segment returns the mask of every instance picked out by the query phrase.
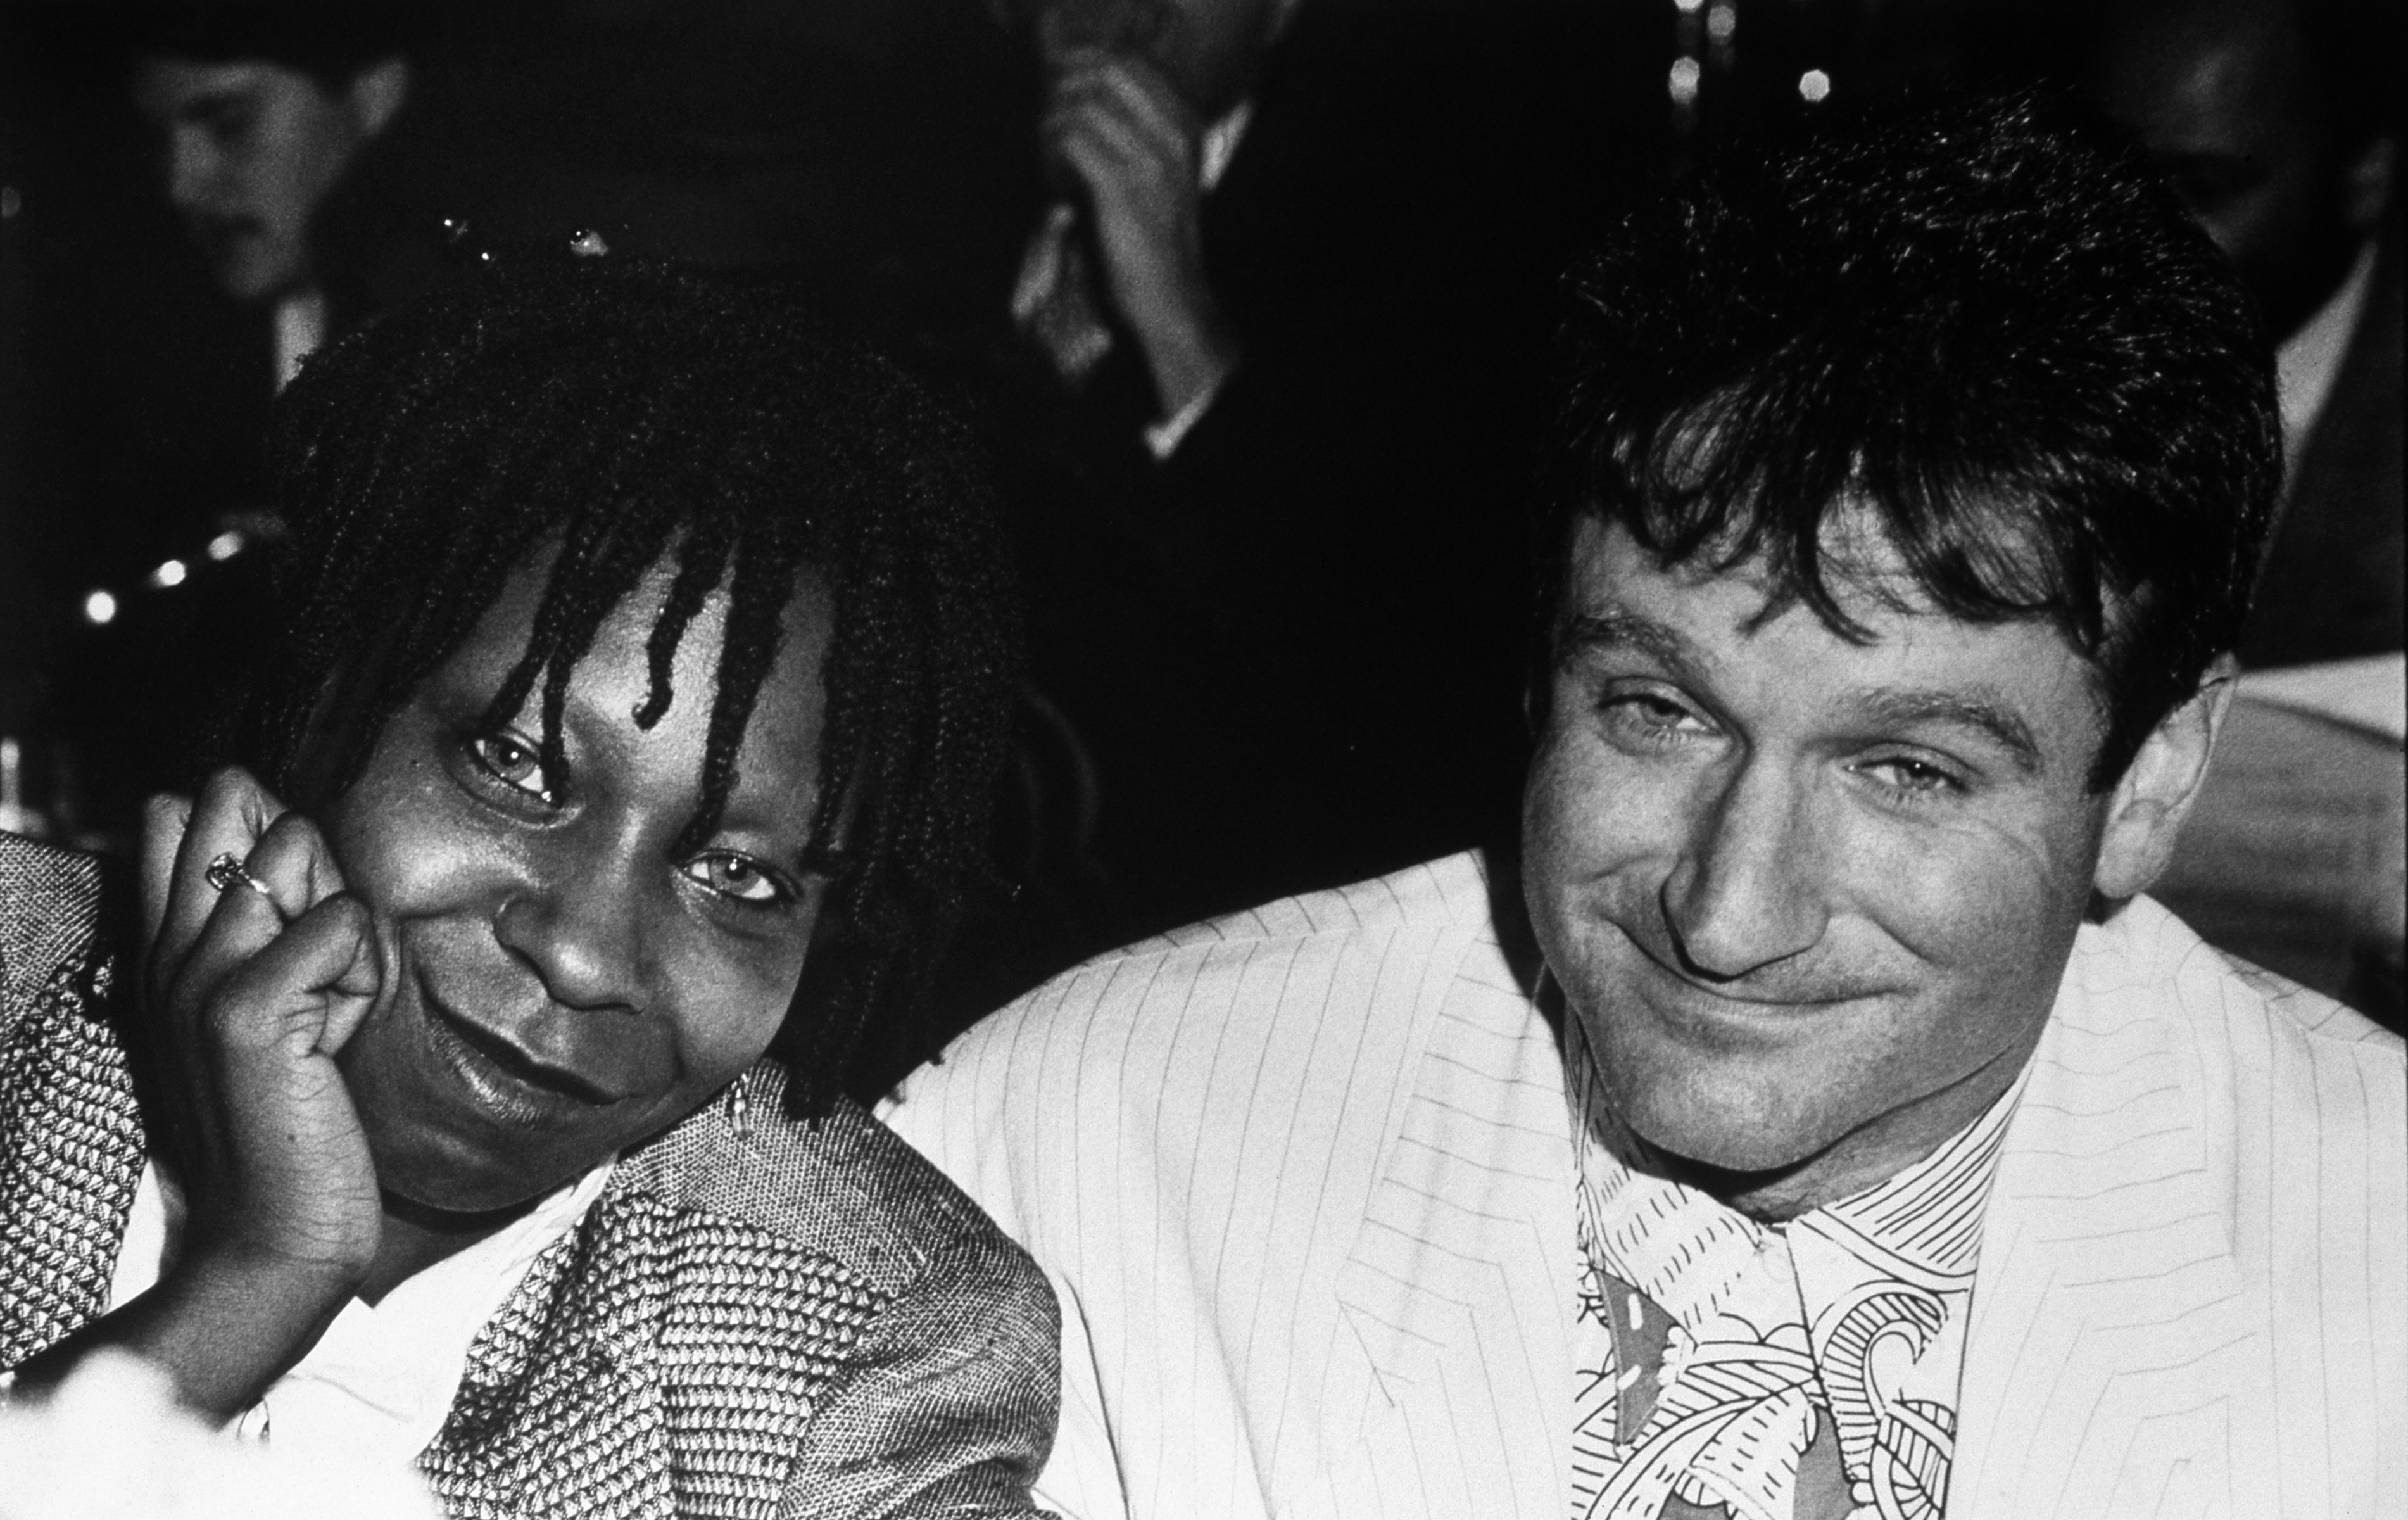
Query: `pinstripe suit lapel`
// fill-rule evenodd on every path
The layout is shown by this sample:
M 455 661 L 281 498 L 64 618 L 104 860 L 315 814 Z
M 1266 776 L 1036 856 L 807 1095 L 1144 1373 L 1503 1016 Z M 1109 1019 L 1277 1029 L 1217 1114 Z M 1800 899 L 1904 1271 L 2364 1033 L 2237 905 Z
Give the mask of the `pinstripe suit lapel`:
M 1570 1419 L 1570 1319 L 1573 1305 L 1572 1157 L 1556 1037 L 1521 991 L 1493 942 L 1474 948 L 1434 1018 L 1337 1293 L 1405 1436 L 1388 1449 L 1417 1468 L 1416 1482 L 1381 1484 L 1384 1515 L 1397 1513 L 1397 1493 L 1418 1493 L 1426 1513 L 1553 1515 L 1564 1510 Z
M 2086 927 L 2036 1056 L 2031 1083 L 2008 1134 L 1985 1227 L 1964 1374 L 1958 1460 L 1948 1513 L 1958 1520 L 2033 1520 L 2132 1514 L 2272 1514 L 2268 1475 L 2227 1461 L 2238 1424 L 2261 1414 L 2252 1388 L 2265 1374 L 2261 1326 L 2232 1254 L 2229 1167 L 2215 1154 L 2200 1053 L 2168 990 L 2168 971 L 2128 951 L 2123 935 Z

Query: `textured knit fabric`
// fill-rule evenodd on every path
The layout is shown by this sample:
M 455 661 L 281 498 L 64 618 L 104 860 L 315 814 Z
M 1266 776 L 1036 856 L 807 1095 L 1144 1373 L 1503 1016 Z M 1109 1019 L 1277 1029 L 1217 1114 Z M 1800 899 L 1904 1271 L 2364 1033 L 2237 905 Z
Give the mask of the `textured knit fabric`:
M 1039 1498 L 1081 1520 L 1560 1517 L 1570 1509 L 1577 1185 L 1562 1054 L 1505 882 L 1489 882 L 1478 856 L 1456 856 L 1360 884 L 1271 904 L 1098 958 L 978 1026 L 905 1086 L 889 1123 L 950 1170 L 1047 1269 L 1064 1309 L 1064 1425 Z M 2399 1514 L 2408 1486 L 2408 1089 L 2400 1040 L 2328 1000 L 2236 966 L 2145 897 L 2080 932 L 2000 1150 L 1982 1227 L 1959 1390 L 1948 1520 L 2315 1520 Z
M 425 1267 L 371 1303 L 356 1296 L 344 1303 L 316 1341 L 232 1427 L 245 1438 L 267 1441 L 286 1458 L 360 1468 L 408 1468 L 447 1423 L 470 1344 L 523 1280 L 536 1257 L 575 1227 L 608 1185 L 615 1155 L 538 1201 L 497 1230 Z M 112 1281 L 109 1309 L 127 1303 L 155 1284 L 180 1245 L 182 1211 L 154 1159 L 145 1166 Z
M 1574 1325 L 1576 1384 L 1572 1513 L 1576 1520 L 1658 1520 L 1671 1498 L 1741 1520 L 1936 1520 L 1942 1511 L 1953 1448 L 1964 1341 L 1985 1210 L 2002 1140 L 2028 1069 L 1978 1117 L 1917 1163 L 1870 1187 L 1769 1227 L 1687 1186 L 1627 1168 L 1603 1144 L 1593 1052 L 1577 1025 L 1566 1031 L 1579 1183 L 1581 1312 Z
M 781 1120 L 782 1075 L 767 1063 L 752 1072 L 750 1121 L 740 1128 L 715 1104 L 625 1155 L 581 1226 L 542 1255 L 475 1343 L 451 1418 L 420 1464 L 453 1516 L 1021 1515 L 1052 1435 L 1057 1391 L 1055 1305 L 1036 1269 L 968 1200 L 862 1111 L 844 1105 L 817 1128 Z M 108 1015 L 106 948 L 93 927 L 100 886 L 92 862 L 0 835 L 0 1368 L 11 1368 L 99 1313 L 145 1156 L 124 1045 Z

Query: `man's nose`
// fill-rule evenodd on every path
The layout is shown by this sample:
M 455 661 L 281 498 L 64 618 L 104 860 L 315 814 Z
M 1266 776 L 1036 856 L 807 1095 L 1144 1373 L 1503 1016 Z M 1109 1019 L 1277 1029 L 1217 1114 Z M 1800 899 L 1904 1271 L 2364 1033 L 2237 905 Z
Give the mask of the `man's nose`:
M 210 142 L 208 134 L 197 127 L 176 126 L 169 129 L 167 154 L 167 194 L 171 206 L 179 210 L 188 210 L 204 204 L 217 173 L 220 154 Z
M 1662 889 L 1662 907 L 1676 945 L 1688 968 L 1711 980 L 1739 979 L 1805 952 L 1821 940 L 1828 917 L 1815 832 L 1796 778 L 1751 757 L 1741 762 L 1698 814 L 1682 857 Z
M 496 939 L 538 975 L 553 1002 L 582 1010 L 631 1010 L 638 1006 L 641 971 L 647 952 L 637 898 L 643 888 L 639 865 L 622 853 L 579 849 L 566 839 L 538 853 L 535 867 L 506 896 L 494 921 Z

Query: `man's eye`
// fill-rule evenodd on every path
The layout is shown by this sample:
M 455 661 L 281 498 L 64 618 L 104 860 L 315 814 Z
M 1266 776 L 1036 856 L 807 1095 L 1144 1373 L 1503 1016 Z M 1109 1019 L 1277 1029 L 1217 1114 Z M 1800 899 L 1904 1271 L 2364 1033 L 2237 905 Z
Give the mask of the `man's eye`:
M 198 122 L 214 145 L 222 149 L 230 149 L 239 146 L 251 136 L 257 123 L 257 112 L 250 108 L 236 106 L 210 110 L 198 116 Z
M 1649 692 L 1627 692 L 1610 695 L 1603 704 L 1605 719 L 1612 729 L 1627 737 L 1654 744 L 1674 742 L 1686 736 L 1705 731 L 1703 724 L 1688 707 L 1665 695 Z
M 714 852 L 695 857 L 681 868 L 689 877 L 719 895 L 739 901 L 767 905 L 790 901 L 794 896 L 790 888 L 760 864 L 745 856 L 729 853 Z
M 1918 800 L 1963 791 L 1965 786 L 1959 778 L 1941 766 L 1911 757 L 1886 757 L 1860 767 L 1892 792 L 1905 797 Z
M 508 735 L 491 735 L 471 738 L 466 748 L 476 765 L 493 779 L 549 805 L 554 801 L 553 790 L 542 768 L 538 749 Z

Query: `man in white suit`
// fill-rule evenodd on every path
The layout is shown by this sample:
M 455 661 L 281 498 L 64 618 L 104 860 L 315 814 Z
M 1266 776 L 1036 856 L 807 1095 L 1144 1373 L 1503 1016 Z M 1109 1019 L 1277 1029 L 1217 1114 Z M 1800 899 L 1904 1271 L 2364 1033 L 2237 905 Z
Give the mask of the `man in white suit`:
M 2397 1514 L 2408 1470 L 2408 1086 L 2400 1042 L 2343 1008 L 2219 955 L 2146 897 L 2210 757 L 2280 466 L 2267 355 L 2229 273 L 2172 197 L 2132 163 L 2028 100 L 1958 108 L 1713 170 L 1631 222 L 1574 282 L 1571 373 L 1554 480 L 1522 843 L 1203 925 L 1082 966 L 975 1029 L 905 1087 L 890 1116 L 1047 1266 L 1064 1307 L 1065 1422 L 1042 1491 L 1075 1516 L 1997 1517 Z

